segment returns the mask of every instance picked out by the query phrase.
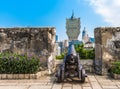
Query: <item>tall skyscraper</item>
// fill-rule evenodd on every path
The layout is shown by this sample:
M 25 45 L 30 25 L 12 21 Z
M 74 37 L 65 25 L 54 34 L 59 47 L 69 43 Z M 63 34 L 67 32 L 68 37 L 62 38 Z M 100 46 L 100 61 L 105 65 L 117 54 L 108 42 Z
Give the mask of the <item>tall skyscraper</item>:
M 89 37 L 87 33 L 85 26 L 84 29 L 82 32 L 82 40 L 84 44 L 87 42 L 89 42 Z
M 56 38 L 56 42 L 58 42 L 58 35 L 56 35 L 55 40 Z
M 66 19 L 66 30 L 68 31 L 66 31 L 69 41 L 78 40 L 78 37 L 80 33 L 80 26 L 81 28 L 80 23 L 80 18 L 75 18 L 74 16 L 74 12 L 72 12 L 72 16 L 71 17 Z

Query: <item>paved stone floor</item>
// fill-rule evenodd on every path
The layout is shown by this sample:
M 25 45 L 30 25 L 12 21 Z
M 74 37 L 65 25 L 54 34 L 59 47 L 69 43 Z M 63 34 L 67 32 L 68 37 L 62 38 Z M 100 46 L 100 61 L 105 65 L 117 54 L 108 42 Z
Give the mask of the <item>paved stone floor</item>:
M 42 79 L 36 80 L 0 80 L 0 89 L 120 89 L 120 80 L 115 80 L 111 78 L 110 78 L 107 76 L 100 76 L 92 74 L 89 74 L 87 78 L 86 77 L 86 81 L 85 83 L 81 83 L 78 81 L 76 80 L 72 81 L 68 80 L 63 82 L 65 83 L 61 83 L 59 84 L 54 82 L 55 78 L 54 77 L 50 77 L 48 76 L 40 78 Z

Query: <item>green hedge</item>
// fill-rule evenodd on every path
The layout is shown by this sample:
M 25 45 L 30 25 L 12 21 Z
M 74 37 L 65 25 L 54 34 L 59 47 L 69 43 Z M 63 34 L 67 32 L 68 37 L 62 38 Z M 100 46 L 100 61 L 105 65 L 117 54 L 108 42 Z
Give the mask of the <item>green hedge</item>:
M 89 49 L 89 50 L 84 48 L 84 45 L 82 44 L 78 44 L 80 45 L 75 45 L 76 52 L 79 53 L 80 59 L 94 59 L 95 57 L 95 50 L 93 49 Z
M 40 69 L 39 70 L 40 64 L 40 63 L 39 59 L 32 57 L 27 57 L 26 55 L 22 55 L 7 53 L 1 53 L 0 56 L 0 73 L 3 74 L 1 73 L 14 74 L 21 74 L 34 73 L 38 72 Z
M 118 62 L 114 62 L 112 63 L 111 72 L 116 74 L 120 74 L 120 61 L 116 61 Z
M 63 53 L 59 56 L 55 56 L 57 57 L 55 58 L 60 60 L 65 58 L 63 57 L 67 54 L 65 53 Z

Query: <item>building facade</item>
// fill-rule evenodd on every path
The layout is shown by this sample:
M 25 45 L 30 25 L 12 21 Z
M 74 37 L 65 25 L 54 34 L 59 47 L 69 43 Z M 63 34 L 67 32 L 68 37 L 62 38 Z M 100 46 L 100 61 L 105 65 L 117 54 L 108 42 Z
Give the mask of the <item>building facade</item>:
M 84 48 L 89 49 L 96 47 L 95 46 L 95 39 L 91 37 L 89 37 L 89 36 L 85 27 L 84 26 L 84 30 L 82 32 L 82 41 L 84 45 Z
M 76 40 L 78 40 L 78 37 L 80 33 L 80 26 L 81 28 L 80 23 L 80 18 L 76 18 L 75 19 L 74 14 L 73 12 L 71 18 L 67 18 L 66 21 L 66 31 L 69 41 Z
M 84 44 L 88 42 L 89 42 L 89 37 L 85 27 L 84 26 L 84 30 L 82 32 L 82 40 Z

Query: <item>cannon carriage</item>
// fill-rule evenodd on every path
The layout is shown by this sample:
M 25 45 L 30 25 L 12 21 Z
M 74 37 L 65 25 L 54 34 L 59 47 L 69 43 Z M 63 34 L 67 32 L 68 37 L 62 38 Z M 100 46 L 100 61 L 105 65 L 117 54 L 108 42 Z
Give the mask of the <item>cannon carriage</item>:
M 60 67 L 57 72 L 56 75 L 57 82 L 61 82 L 65 80 L 64 79 L 68 78 L 72 78 L 77 77 L 79 79 L 80 79 L 81 82 L 85 82 L 85 77 L 87 77 L 86 73 L 85 72 L 85 71 L 80 63 L 79 53 L 78 55 L 76 52 L 73 44 L 72 44 L 70 45 L 69 45 L 68 49 L 68 53 L 67 54 L 64 58 L 63 62 L 60 66 Z

